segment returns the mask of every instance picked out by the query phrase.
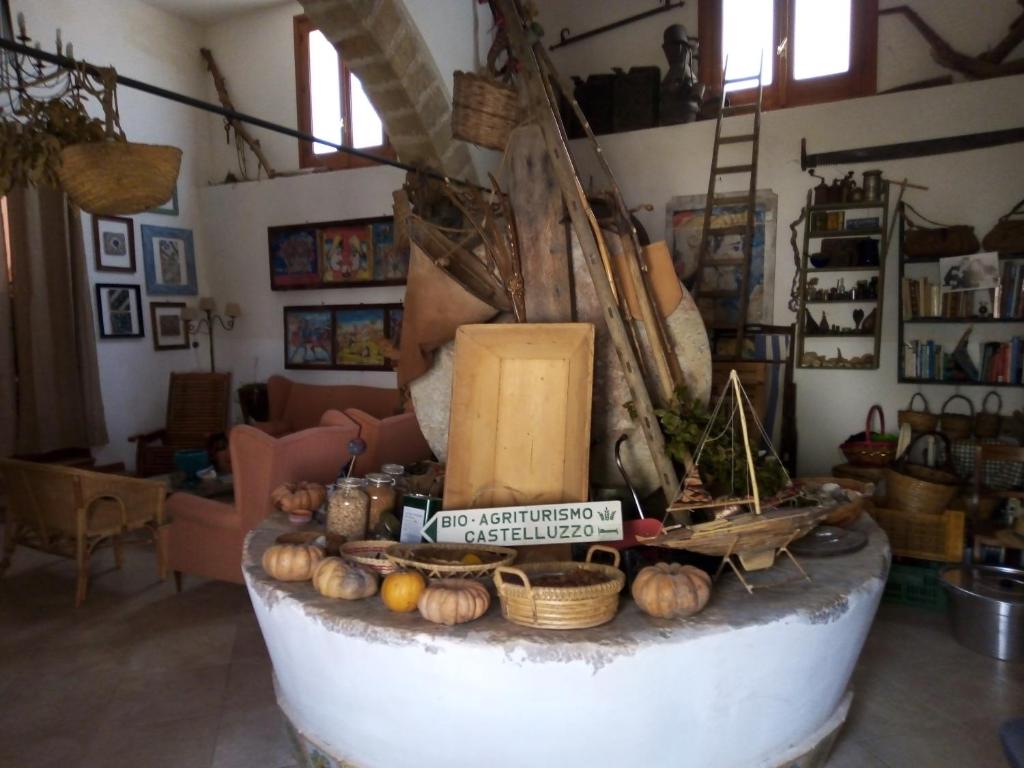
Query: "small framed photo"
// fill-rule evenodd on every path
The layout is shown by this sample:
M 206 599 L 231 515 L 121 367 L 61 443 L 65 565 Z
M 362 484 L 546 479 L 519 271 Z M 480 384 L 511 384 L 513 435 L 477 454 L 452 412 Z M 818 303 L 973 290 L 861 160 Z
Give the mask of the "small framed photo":
M 150 302 L 151 325 L 154 349 L 160 351 L 169 350 L 188 349 L 190 340 L 187 323 L 182 316 L 182 311 L 187 305 L 183 302 Z
M 176 228 L 143 225 L 141 229 L 143 244 L 143 253 L 147 292 L 151 295 L 197 295 L 197 289 L 193 237 L 191 230 Z
M 144 330 L 141 300 L 141 289 L 139 285 L 116 284 L 97 284 L 95 286 L 99 321 L 100 338 L 144 338 Z
M 94 215 L 92 219 L 96 271 L 135 273 L 136 265 L 133 220 L 125 217 Z
M 171 216 L 179 216 L 179 204 L 177 188 L 176 185 L 171 197 L 166 202 L 160 206 L 149 210 L 148 213 Z
M 312 307 L 285 307 L 284 312 L 285 352 L 285 368 L 294 369 L 310 368 L 317 369 L 329 369 L 333 367 L 333 356 L 332 312 L 330 308 Z

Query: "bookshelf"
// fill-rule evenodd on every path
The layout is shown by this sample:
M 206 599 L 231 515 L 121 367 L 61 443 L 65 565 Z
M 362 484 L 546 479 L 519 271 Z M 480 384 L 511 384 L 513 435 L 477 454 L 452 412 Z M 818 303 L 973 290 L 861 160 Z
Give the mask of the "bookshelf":
M 883 184 L 881 198 L 873 201 L 813 205 L 812 192 L 808 192 L 805 210 L 808 215 L 804 230 L 799 273 L 796 351 L 795 367 L 807 369 L 878 369 L 888 223 L 888 184 Z
M 997 387 L 1020 387 L 1022 382 L 1021 368 L 1024 356 L 1024 253 L 1001 253 L 997 255 L 998 288 L 949 292 L 942 289 L 939 256 L 903 257 L 905 219 L 902 210 L 897 212 L 899 229 L 899 325 L 897 370 L 899 383 Z

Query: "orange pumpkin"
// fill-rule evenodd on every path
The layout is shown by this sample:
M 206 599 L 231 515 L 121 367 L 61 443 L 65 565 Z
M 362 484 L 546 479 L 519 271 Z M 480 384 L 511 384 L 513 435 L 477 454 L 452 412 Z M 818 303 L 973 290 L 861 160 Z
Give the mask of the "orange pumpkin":
M 318 564 L 312 576 L 313 585 L 321 595 L 326 597 L 353 600 L 369 597 L 377 592 L 378 578 L 376 574 L 336 557 L 327 557 Z
M 294 544 L 277 544 L 268 548 L 264 553 L 262 559 L 262 565 L 266 573 L 275 579 L 282 581 L 303 581 L 308 580 L 312 577 L 313 571 L 324 557 L 324 550 L 317 546 Z
M 416 609 L 418 601 L 426 588 L 426 583 L 424 577 L 416 571 L 402 571 L 387 575 L 381 587 L 381 596 L 384 603 L 390 610 L 397 612 L 410 612 Z
M 290 513 L 298 511 L 312 511 L 318 509 L 324 502 L 326 498 L 326 490 L 324 486 L 317 483 L 301 482 L 297 483 L 286 483 L 276 488 L 271 494 L 271 501 L 275 507 L 286 513 Z
M 679 618 L 692 615 L 703 609 L 709 600 L 711 589 L 711 580 L 707 573 L 693 566 L 674 563 L 659 563 L 653 566 L 645 567 L 637 574 L 632 586 L 632 595 L 636 603 L 646 613 L 657 618 Z
M 459 579 L 442 579 L 432 581 L 420 597 L 417 606 L 421 616 L 429 621 L 450 626 L 456 624 L 472 621 L 482 616 L 490 606 L 490 596 L 486 588 L 478 582 Z

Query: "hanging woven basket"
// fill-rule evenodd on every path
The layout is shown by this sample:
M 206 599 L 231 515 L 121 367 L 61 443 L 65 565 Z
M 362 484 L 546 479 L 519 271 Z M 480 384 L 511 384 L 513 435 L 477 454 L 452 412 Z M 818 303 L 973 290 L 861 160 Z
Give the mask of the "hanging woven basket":
M 86 212 L 99 215 L 127 215 L 140 213 L 161 205 L 173 196 L 179 172 L 182 152 L 178 147 L 109 140 L 99 142 L 76 144 L 64 148 L 61 153 L 61 166 L 58 173 L 63 187 L 73 202 Z
M 454 72 L 453 103 L 451 123 L 453 137 L 484 147 L 503 151 L 518 117 L 518 103 L 515 89 L 489 76 L 458 71 Z

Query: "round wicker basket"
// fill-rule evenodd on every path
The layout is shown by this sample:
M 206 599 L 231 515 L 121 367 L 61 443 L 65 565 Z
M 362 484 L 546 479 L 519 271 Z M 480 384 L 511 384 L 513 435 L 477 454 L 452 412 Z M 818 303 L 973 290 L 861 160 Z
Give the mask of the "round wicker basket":
M 995 438 L 1000 434 L 1002 417 L 1001 418 L 1002 400 L 1001 395 L 993 389 L 986 394 L 982 404 L 981 410 L 975 417 L 974 427 L 976 438 Z M 995 411 L 990 413 L 987 409 L 987 404 L 991 396 L 996 396 L 997 402 Z
M 944 403 L 941 410 L 939 428 L 950 440 L 968 439 L 973 431 L 975 418 L 973 402 L 963 395 L 953 394 Z M 969 411 L 968 415 L 961 414 L 947 413 L 946 408 L 955 399 L 960 399 L 967 403 Z
M 510 565 L 517 555 L 516 549 L 487 545 L 441 544 L 391 544 L 386 553 L 389 560 L 393 562 L 397 568 L 406 568 L 416 570 L 428 578 L 482 578 L 488 576 L 500 566 Z M 483 562 L 477 563 L 467 563 L 462 560 L 471 553 Z
M 480 146 L 503 151 L 511 131 L 518 119 L 518 97 L 515 89 L 485 75 L 456 71 L 454 75 L 452 121 L 452 136 Z
M 501 566 L 495 570 L 494 581 L 501 603 L 503 616 L 510 621 L 525 626 L 550 629 L 579 629 L 597 626 L 612 620 L 617 612 L 619 593 L 624 587 L 625 575 L 618 568 L 619 552 L 609 547 L 594 544 L 588 552 L 586 563 L 570 562 L 529 563 L 517 568 Z M 585 586 L 532 586 L 530 576 L 567 574 L 575 570 L 583 570 L 595 575 L 601 581 Z M 591 563 L 593 555 L 598 550 L 613 555 L 613 566 Z M 508 582 L 507 577 L 513 577 L 522 583 Z
M 905 511 L 938 514 L 944 512 L 959 489 L 959 479 L 951 463 L 951 448 L 949 440 L 942 432 L 922 433 L 908 449 L 903 458 L 892 467 L 886 470 L 886 480 L 887 506 Z M 906 456 L 910 454 L 913 444 L 922 438 L 930 435 L 939 437 L 944 443 L 944 466 L 940 468 L 911 464 L 906 461 Z
M 172 197 L 179 172 L 182 152 L 178 147 L 111 141 L 70 145 L 62 150 L 59 176 L 63 187 L 73 202 L 88 213 L 102 215 L 126 215 L 140 213 L 161 205 Z
M 391 540 L 360 540 L 356 541 L 346 542 L 340 546 L 340 554 L 344 559 L 373 571 L 383 576 L 398 571 L 400 566 L 387 557 L 387 550 L 395 544 Z
M 938 416 L 930 412 L 929 404 L 921 392 L 915 392 L 906 409 L 898 411 L 898 425 L 908 424 L 914 432 L 929 432 L 934 430 L 938 423 Z M 919 397 L 923 404 L 923 410 L 914 410 L 914 401 Z
M 880 406 L 875 403 L 868 411 L 864 434 L 865 440 L 848 440 L 840 445 L 841 450 L 851 464 L 859 466 L 884 467 L 891 463 L 895 457 L 897 444 L 895 440 L 871 440 L 872 432 L 871 428 L 872 416 L 877 413 L 879 421 L 879 434 L 885 434 L 885 425 L 884 414 Z

